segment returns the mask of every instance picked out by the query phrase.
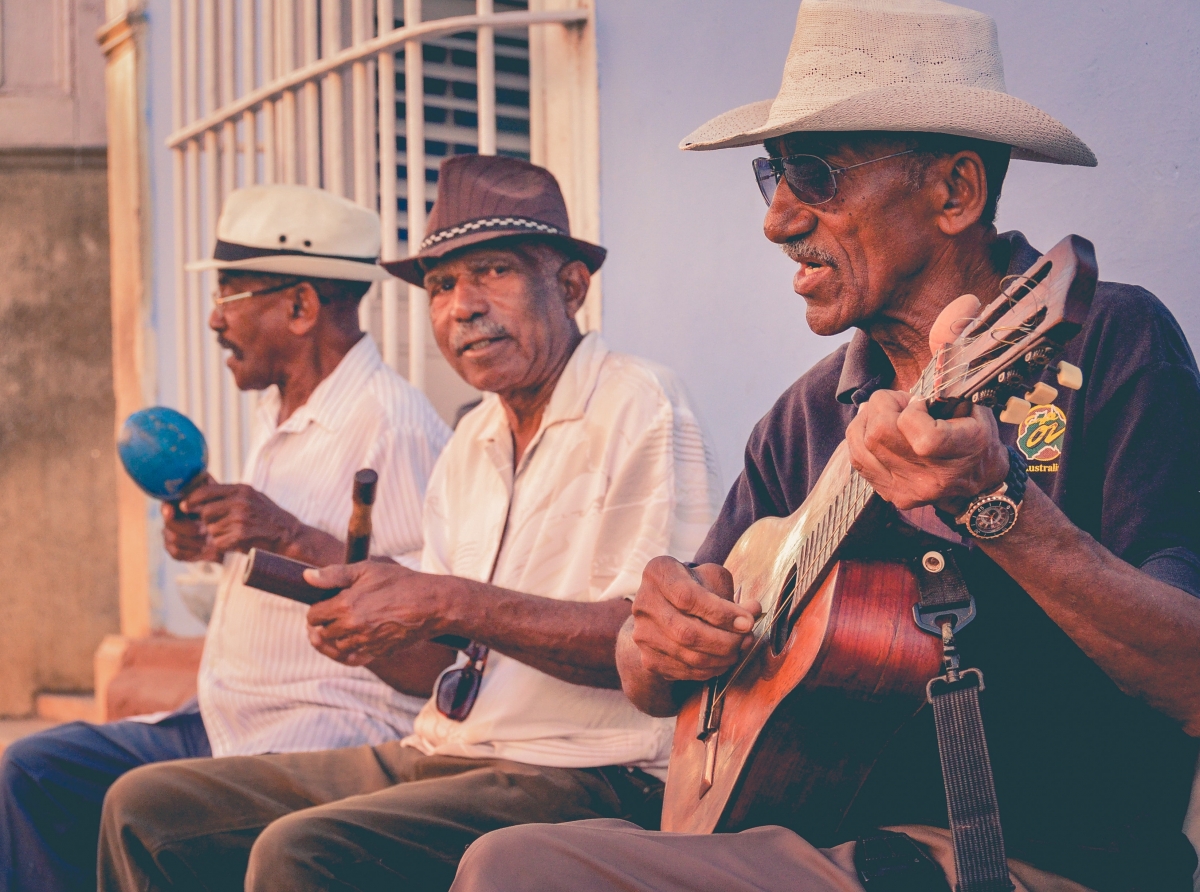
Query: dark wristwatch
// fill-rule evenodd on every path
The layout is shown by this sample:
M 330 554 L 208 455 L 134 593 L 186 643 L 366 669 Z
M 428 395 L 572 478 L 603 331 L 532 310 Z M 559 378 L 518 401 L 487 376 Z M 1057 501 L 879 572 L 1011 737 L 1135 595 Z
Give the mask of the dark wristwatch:
M 1009 471 L 1005 480 L 997 489 L 980 495 L 973 499 L 961 514 L 954 517 L 939 511 L 939 515 L 949 525 L 963 529 L 973 537 L 982 540 L 998 539 L 1008 533 L 1016 523 L 1027 485 L 1027 462 L 1023 454 L 1008 445 Z

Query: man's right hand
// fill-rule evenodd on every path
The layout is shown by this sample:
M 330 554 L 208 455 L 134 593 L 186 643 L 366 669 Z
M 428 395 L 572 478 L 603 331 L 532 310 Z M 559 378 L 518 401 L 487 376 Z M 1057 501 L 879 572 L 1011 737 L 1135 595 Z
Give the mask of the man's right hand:
M 727 569 L 717 564 L 707 564 L 691 569 L 670 557 L 660 557 L 651 561 L 644 570 L 641 585 L 633 601 L 632 618 L 627 630 L 639 653 L 641 666 L 645 671 L 666 681 L 704 681 L 721 674 L 737 663 L 754 641 L 750 631 L 761 610 L 757 602 L 741 605 L 734 603 L 733 579 Z

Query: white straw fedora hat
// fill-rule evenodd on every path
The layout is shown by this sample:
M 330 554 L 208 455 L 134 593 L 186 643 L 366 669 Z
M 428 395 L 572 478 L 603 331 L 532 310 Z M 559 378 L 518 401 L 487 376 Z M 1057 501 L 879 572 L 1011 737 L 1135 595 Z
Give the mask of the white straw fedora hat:
M 380 219 L 376 213 L 326 191 L 299 185 L 260 185 L 235 190 L 228 195 L 217 225 L 217 240 L 212 259 L 188 264 L 186 270 L 239 270 L 308 277 L 356 281 L 381 281 L 390 276 L 377 262 L 381 246 Z
M 1013 158 L 1085 166 L 1096 165 L 1094 153 L 1061 122 L 1006 92 L 995 22 L 985 14 L 936 0 L 802 0 L 779 94 L 773 99 L 742 106 L 710 120 L 681 141 L 681 149 L 704 150 L 757 144 L 771 138 L 798 131 L 902 131 L 952 134 L 1011 145 Z

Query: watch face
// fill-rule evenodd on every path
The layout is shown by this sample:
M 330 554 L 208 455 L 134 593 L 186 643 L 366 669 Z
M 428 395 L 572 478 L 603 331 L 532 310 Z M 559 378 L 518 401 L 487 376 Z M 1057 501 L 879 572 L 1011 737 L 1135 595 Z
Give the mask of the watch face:
M 1017 520 L 1017 505 L 1010 499 L 1003 496 L 994 496 L 978 503 L 973 508 L 967 521 L 967 527 L 973 536 L 980 539 L 991 539 L 1001 537 L 1010 530 Z

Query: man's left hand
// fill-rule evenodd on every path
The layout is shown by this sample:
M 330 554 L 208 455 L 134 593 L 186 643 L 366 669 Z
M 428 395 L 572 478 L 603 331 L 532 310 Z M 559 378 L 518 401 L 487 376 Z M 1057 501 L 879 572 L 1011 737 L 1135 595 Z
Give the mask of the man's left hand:
M 298 519 L 280 507 L 264 494 L 245 484 L 219 484 L 212 482 L 193 490 L 181 504 L 181 510 L 198 514 L 207 532 L 209 544 L 219 553 L 234 551 L 246 553 L 252 548 L 281 552 L 299 537 L 304 528 Z
M 997 489 L 1007 476 L 1009 464 L 1006 450 L 999 439 L 996 421 L 990 410 L 976 405 L 969 417 L 942 420 L 931 417 L 924 401 L 896 391 L 876 391 L 861 408 L 845 434 L 852 464 L 881 497 L 902 511 L 930 504 L 953 514 L 960 513 L 975 496 Z
M 443 609 L 439 594 L 452 578 L 417 572 L 395 563 L 369 561 L 348 565 L 340 565 L 305 571 L 305 580 L 318 587 L 345 589 L 332 598 L 314 605 L 308 611 L 309 641 L 322 654 L 346 665 L 363 666 L 402 648 L 427 640 L 443 632 L 439 625 Z

